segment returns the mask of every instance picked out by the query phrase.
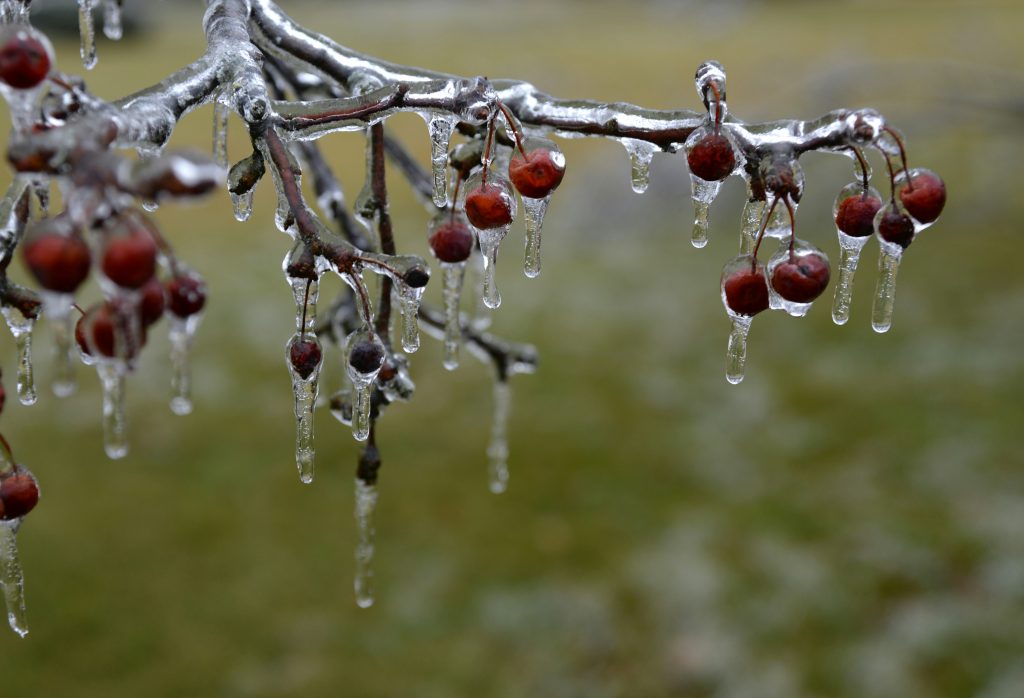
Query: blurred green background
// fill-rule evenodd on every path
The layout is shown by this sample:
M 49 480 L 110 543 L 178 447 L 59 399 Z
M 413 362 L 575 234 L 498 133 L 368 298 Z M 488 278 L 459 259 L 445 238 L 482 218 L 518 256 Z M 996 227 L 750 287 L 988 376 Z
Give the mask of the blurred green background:
M 157 331 L 129 388 L 132 453 L 120 463 L 102 457 L 97 380 L 83 367 L 80 393 L 62 402 L 49 394 L 49 332 L 41 330 L 37 348 L 41 401 L 28 409 L 9 399 L 2 430 L 42 483 L 45 498 L 20 533 L 32 633 L 24 642 L 0 630 L 0 696 L 481 696 L 794 698 L 1018 698 L 1024 694 L 1024 349 L 1020 168 L 1024 155 L 1024 7 L 1018 2 L 476 2 L 283 3 L 303 23 L 355 48 L 395 61 L 463 74 L 523 78 L 556 95 L 634 102 L 654 107 L 698 106 L 690 78 L 697 63 L 714 56 L 728 68 L 730 108 L 747 120 L 812 116 L 840 106 L 878 108 L 909 136 L 911 164 L 937 169 L 951 195 L 944 217 L 910 249 L 900 276 L 894 329 L 882 337 L 869 329 L 876 245 L 866 250 L 849 326 L 835 327 L 823 299 L 802 322 L 777 313 L 757 318 L 751 334 L 747 380 L 734 388 L 723 379 L 726 320 L 717 291 L 720 266 L 735 253 L 743 185 L 731 180 L 712 211 L 712 241 L 704 251 L 691 248 L 688 176 L 681 157 L 658 156 L 646 195 L 631 193 L 625 152 L 615 142 L 565 141 L 570 171 L 547 217 L 543 275 L 531 282 L 521 275 L 521 230 L 510 235 L 498 278 L 505 300 L 494 331 L 539 346 L 540 373 L 514 380 L 510 490 L 498 498 L 487 492 L 485 451 L 490 405 L 489 373 L 471 360 L 449 375 L 432 340 L 413 359 L 418 399 L 389 412 L 380 427 L 384 466 L 378 515 L 377 605 L 359 611 L 352 595 L 354 442 L 325 410 L 318 414 L 318 480 L 301 486 L 293 466 L 291 400 L 282 351 L 293 326 L 292 302 L 278 267 L 288 243 L 272 224 L 272 192 L 263 184 L 249 225 L 234 222 L 225 192 L 197 206 L 168 206 L 155 215 L 182 255 L 211 281 L 211 303 L 195 348 L 196 412 L 184 419 L 168 412 L 167 340 Z M 108 99 L 145 86 L 202 53 L 201 4 L 128 2 L 142 21 L 120 45 L 103 40 L 89 86 Z M 830 212 L 835 192 L 852 177 L 845 158 L 806 156 L 808 187 L 799 218 L 802 235 L 837 255 Z M 390 181 L 401 250 L 425 254 L 425 215 L 397 176 Z M 345 133 L 326 142 L 351 197 L 362 183 L 362 137 Z M 211 113 L 207 107 L 183 121 L 174 144 L 209 149 Z M 388 123 L 427 161 L 423 121 L 408 115 Z M 60 67 L 80 74 L 75 39 L 57 38 Z M 6 331 L 0 347 L 11 394 L 15 351 Z M 232 124 L 232 157 L 247 155 L 244 131 Z M 339 385 L 338 355 L 332 352 L 324 390 Z

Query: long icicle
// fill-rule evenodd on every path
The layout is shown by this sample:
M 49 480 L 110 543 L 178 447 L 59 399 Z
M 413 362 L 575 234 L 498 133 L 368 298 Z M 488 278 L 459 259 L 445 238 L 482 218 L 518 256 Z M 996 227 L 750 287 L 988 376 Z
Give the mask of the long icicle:
M 357 527 L 357 542 L 355 552 L 355 573 L 354 586 L 356 602 L 360 608 L 368 608 L 374 604 L 373 564 L 375 529 L 374 519 L 378 496 L 376 483 L 367 482 L 357 476 L 355 483 L 355 515 Z

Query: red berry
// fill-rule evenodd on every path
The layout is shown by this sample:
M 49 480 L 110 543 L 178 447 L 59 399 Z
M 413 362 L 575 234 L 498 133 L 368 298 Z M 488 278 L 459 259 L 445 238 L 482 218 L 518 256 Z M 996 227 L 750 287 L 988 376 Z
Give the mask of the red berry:
M 166 287 L 169 309 L 176 317 L 185 318 L 196 314 L 203 309 L 206 299 L 206 285 L 201 279 L 193 275 L 177 275 L 167 282 Z
M 564 156 L 560 153 L 541 147 L 528 151 L 525 158 L 517 148 L 509 164 L 509 176 L 517 191 L 525 198 L 544 199 L 559 186 L 564 176 L 565 170 Z
M 687 154 L 687 161 L 692 174 L 706 181 L 722 181 L 735 169 L 736 163 L 735 153 L 729 140 L 720 134 L 711 133 L 706 135 L 699 140 Z
M 936 174 L 927 170 L 916 170 L 911 173 L 909 181 L 905 181 L 899 191 L 899 197 L 907 212 L 916 220 L 922 223 L 932 223 L 937 219 L 943 210 L 946 198 L 946 190 L 943 180 Z
M 772 287 L 782 298 L 795 303 L 809 303 L 818 297 L 828 285 L 830 277 L 830 269 L 828 261 L 819 254 L 811 253 L 792 258 L 779 264 L 774 268 L 771 279 Z
M 439 261 L 452 264 L 463 262 L 468 259 L 472 251 L 474 243 L 474 237 L 469 227 L 456 217 L 455 219 L 448 219 L 434 230 L 429 239 L 429 244 L 434 255 Z
M 746 316 L 753 316 L 769 308 L 769 296 L 767 282 L 762 270 L 745 267 L 730 274 L 724 282 L 723 289 L 727 306 L 735 313 Z
M 5 29 L 0 39 L 0 80 L 15 89 L 27 89 L 39 85 L 48 75 L 51 65 L 51 53 L 46 38 L 31 28 L 23 27 Z
M 157 261 L 157 247 L 150 232 L 141 226 L 130 225 L 127 233 L 112 235 L 106 243 L 103 254 L 102 267 L 104 274 L 117 285 L 125 288 L 138 289 L 145 285 L 155 274 Z
M 384 352 L 379 342 L 363 339 L 355 343 L 350 349 L 348 361 L 349 365 L 359 373 L 365 375 L 369 375 L 379 371 L 384 362 Z
M 8 477 L 0 483 L 0 499 L 3 511 L 0 517 L 5 520 L 10 520 L 22 517 L 29 513 L 37 505 L 39 498 L 39 490 L 35 478 L 30 474 L 23 472 L 19 472 Z
M 75 292 L 88 276 L 91 264 L 91 254 L 88 246 L 78 234 L 65 235 L 54 231 L 47 231 L 31 236 L 24 246 L 24 260 L 31 273 L 45 290 L 68 294 Z
M 289 349 L 289 359 L 294 370 L 304 379 L 308 379 L 320 365 L 322 357 L 322 351 L 319 342 L 303 339 L 291 342 Z
M 893 243 L 905 248 L 911 244 L 915 234 L 915 227 L 911 218 L 890 205 L 882 214 L 878 221 L 877 232 L 882 239 L 888 242 Z
M 865 237 L 871 235 L 874 231 L 874 218 L 883 205 L 881 200 L 875 196 L 866 194 L 848 196 L 839 203 L 835 219 L 836 227 L 847 235 L 855 237 Z
M 478 229 L 487 229 L 498 228 L 510 224 L 513 216 L 508 194 L 502 187 L 492 183 L 487 183 L 479 186 L 468 193 L 465 200 L 465 212 L 470 222 Z
M 116 353 L 115 324 L 118 320 L 117 313 L 108 303 L 103 303 L 89 309 L 79 320 L 75 329 L 76 342 L 84 354 L 92 356 L 98 353 L 101 357 L 114 358 Z M 144 325 L 140 329 L 138 346 L 128 346 L 127 351 L 127 359 L 135 358 L 146 341 L 146 333 Z
M 166 296 L 164 286 L 159 279 L 154 276 L 143 286 L 139 303 L 140 320 L 145 328 L 157 322 L 163 315 L 166 305 Z

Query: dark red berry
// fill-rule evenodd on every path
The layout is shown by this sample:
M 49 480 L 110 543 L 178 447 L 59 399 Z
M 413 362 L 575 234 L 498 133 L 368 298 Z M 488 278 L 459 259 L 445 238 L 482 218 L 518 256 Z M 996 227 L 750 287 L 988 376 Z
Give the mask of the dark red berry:
M 289 359 L 294 370 L 304 379 L 309 378 L 321 363 L 322 355 L 322 351 L 320 345 L 314 341 L 300 339 L 291 343 L 289 350 Z
M 735 155 L 732 145 L 726 137 L 719 134 L 708 134 L 699 140 L 687 154 L 687 161 L 692 174 L 706 181 L 722 181 L 735 169 L 736 163 Z
M 190 275 L 180 275 L 174 277 L 166 283 L 166 288 L 169 308 L 171 313 L 180 318 L 184 318 L 194 315 L 203 309 L 206 299 L 206 285 L 200 278 Z
M 97 353 L 102 357 L 114 358 L 116 354 L 115 322 L 119 321 L 117 313 L 108 303 L 103 303 L 89 309 L 79 320 L 75 329 L 75 339 L 82 352 L 91 357 Z M 127 359 L 135 358 L 146 341 L 146 331 L 144 325 L 140 329 L 138 345 L 127 347 Z
M 349 353 L 349 365 L 359 373 L 365 375 L 372 374 L 378 371 L 382 367 L 384 360 L 384 353 L 382 347 L 376 342 L 368 340 L 359 340 L 351 349 Z
M 24 27 L 10 28 L 5 30 L 0 37 L 0 80 L 17 89 L 27 89 L 39 85 L 48 75 L 51 65 L 50 52 L 44 38 L 32 29 Z
M 526 153 L 525 157 L 517 150 L 509 165 L 509 176 L 516 189 L 523 197 L 539 199 L 545 198 L 559 186 L 565 174 L 564 157 L 545 148 L 536 148 Z
M 818 297 L 827 287 L 830 277 L 830 268 L 826 259 L 819 254 L 809 253 L 783 262 L 774 268 L 771 279 L 772 287 L 782 298 L 795 303 L 809 303 Z
M 24 472 L 20 472 L 9 476 L 0 483 L 0 499 L 3 505 L 2 519 L 7 520 L 13 520 L 24 516 L 34 509 L 39 499 L 39 489 L 34 477 Z
M 725 281 L 723 287 L 727 305 L 735 313 L 746 316 L 753 316 L 769 308 L 769 296 L 767 282 L 763 272 L 748 267 L 736 271 L 729 275 Z
M 157 247 L 150 232 L 141 226 L 131 226 L 126 234 L 112 235 L 108 240 L 103 251 L 102 266 L 104 274 L 117 285 L 125 288 L 138 289 L 145 285 L 155 274 L 157 261 Z
M 429 242 L 432 252 L 439 261 L 452 264 L 463 262 L 468 259 L 473 249 L 474 237 L 468 226 L 457 219 L 453 219 L 446 222 L 436 228 L 429 238 Z
M 53 292 L 69 294 L 74 292 L 88 276 L 91 264 L 91 254 L 88 246 L 78 234 L 66 235 L 53 231 L 32 235 L 24 246 L 24 260 L 31 273 L 43 288 Z
M 145 328 L 155 323 L 163 316 L 166 305 L 166 296 L 164 286 L 154 275 L 143 287 L 140 292 L 139 308 L 140 320 Z
M 512 210 L 507 194 L 502 187 L 492 184 L 483 184 L 467 194 L 465 201 L 465 213 L 470 222 L 478 229 L 489 229 L 501 227 L 510 224 L 512 220 Z
M 905 182 L 899 192 L 901 202 L 909 214 L 916 220 L 922 223 L 930 223 L 935 221 L 943 210 L 946 198 L 946 190 L 943 180 L 934 173 L 926 171 L 918 171 L 913 173 L 908 182 Z
M 430 278 L 429 267 L 424 266 L 422 267 L 417 266 L 406 271 L 402 278 L 405 284 L 412 288 L 424 288 L 428 283 Z
M 855 237 L 865 237 L 871 235 L 874 231 L 874 218 L 883 205 L 881 200 L 875 196 L 867 194 L 857 194 L 846 197 L 839 203 L 835 220 L 837 228 L 846 234 Z
M 910 217 L 894 208 L 890 207 L 882 214 L 877 227 L 879 236 L 885 241 L 896 244 L 904 248 L 908 247 L 914 238 L 915 228 L 913 221 Z

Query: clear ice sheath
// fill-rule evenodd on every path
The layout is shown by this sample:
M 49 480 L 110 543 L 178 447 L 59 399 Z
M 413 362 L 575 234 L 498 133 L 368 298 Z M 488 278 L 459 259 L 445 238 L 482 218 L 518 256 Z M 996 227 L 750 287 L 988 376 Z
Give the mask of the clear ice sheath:
M 190 354 L 191 344 L 200 316 L 195 314 L 186 319 L 172 317 L 169 335 L 171 347 L 171 357 L 172 371 L 170 408 L 174 414 L 183 416 L 191 413 L 193 409 Z
M 230 196 L 233 207 L 233 213 L 236 220 L 240 222 L 245 222 L 251 217 L 255 187 L 242 194 L 237 194 L 231 193 Z
M 882 333 L 887 332 L 891 327 L 894 308 L 897 275 L 902 255 L 902 249 L 887 243 L 882 245 L 879 260 L 879 270 L 872 312 L 872 326 L 875 332 Z
M 650 166 L 657 147 L 649 142 L 623 138 L 622 143 L 625 147 L 630 158 L 631 172 L 631 185 L 634 192 L 640 194 L 644 193 L 648 189 L 650 178 Z
M 20 520 L 0 521 L 0 583 L 3 587 L 3 591 L 6 604 L 8 622 L 12 630 L 20 636 L 24 637 L 29 633 L 26 617 L 26 609 L 24 595 L 24 582 L 23 573 L 18 553 L 16 535 Z
M 402 322 L 402 348 L 407 353 L 414 353 L 419 349 L 420 341 L 418 316 L 419 310 L 419 296 L 413 291 L 402 293 L 400 297 Z
M 694 200 L 694 224 L 691 237 L 691 242 L 694 247 L 699 249 L 705 247 L 708 242 L 709 214 L 710 204 Z
M 79 13 L 79 27 L 81 44 L 80 53 L 85 69 L 91 70 L 96 65 L 97 59 L 96 54 L 95 31 L 93 17 L 93 10 L 96 0 L 78 0 Z
M 744 206 L 741 216 L 741 235 L 739 249 L 739 255 L 748 255 L 752 253 L 759 232 L 763 210 L 763 202 L 752 200 L 749 196 L 748 191 L 748 198 Z
M 499 494 L 506 490 L 509 477 L 507 462 L 508 458 L 507 426 L 510 411 L 511 395 L 510 387 L 507 381 L 495 380 L 493 391 L 493 418 L 490 442 L 487 451 L 489 467 L 489 488 L 492 493 Z
M 318 393 L 318 382 L 316 374 L 311 375 L 309 379 L 304 379 L 292 370 L 292 380 L 295 403 L 296 431 L 296 463 L 301 481 L 307 485 L 314 480 L 314 462 L 315 458 L 314 439 L 314 408 Z
M 450 115 L 433 115 L 428 121 L 428 128 L 431 145 L 431 154 L 433 189 L 433 201 L 436 207 L 444 207 L 447 203 L 447 176 L 448 152 L 451 135 L 458 121 Z
M 522 197 L 524 212 L 524 218 L 526 230 L 525 247 L 524 274 L 530 278 L 536 278 L 541 272 L 541 247 L 543 222 L 550 200 L 550 194 L 547 198 L 537 199 Z
M 851 310 L 853 286 L 855 276 L 862 250 L 868 238 L 851 236 L 839 231 L 840 257 L 838 266 L 839 274 L 835 289 L 832 310 L 832 317 L 835 324 L 844 325 L 849 319 Z
M 105 36 L 111 40 L 121 40 L 123 33 L 121 4 L 121 0 L 104 0 L 104 24 L 103 28 Z
M 15 335 L 15 339 L 18 357 L 17 382 L 17 389 L 19 400 L 23 405 L 29 406 L 35 404 L 38 398 L 35 386 L 32 353 L 33 323 L 30 322 L 27 329 Z
M 126 381 L 124 369 L 111 361 L 102 361 L 97 364 L 97 370 L 101 381 L 103 393 L 103 413 L 104 445 L 107 456 L 112 459 L 119 459 L 125 457 L 128 452 L 127 426 L 125 404 L 125 389 Z
M 213 156 L 217 164 L 224 168 L 228 168 L 228 123 L 230 112 L 230 108 L 218 100 L 214 100 L 213 128 Z
M 444 277 L 443 296 L 445 315 L 444 355 L 443 364 L 446 369 L 455 370 L 459 364 L 459 355 L 462 333 L 460 317 L 460 304 L 461 290 L 464 282 L 465 268 L 465 263 L 442 263 Z
M 728 340 L 726 377 L 729 383 L 737 384 L 744 380 L 747 349 L 747 338 L 753 317 L 734 315 L 731 318 L 731 329 Z
M 357 477 L 355 488 L 355 515 L 357 527 L 357 542 L 355 552 L 355 572 L 354 585 L 356 604 L 361 608 L 369 608 L 374 602 L 373 565 L 375 531 L 374 518 L 378 495 L 376 485 L 366 483 Z
M 365 441 L 368 439 L 370 430 L 370 415 L 372 383 L 355 386 L 355 399 L 352 424 L 353 437 L 358 441 Z
M 501 304 L 501 296 L 496 284 L 495 275 L 499 243 L 491 241 L 485 242 L 481 239 L 480 243 L 484 262 L 482 292 L 483 303 L 490 309 L 497 309 Z

